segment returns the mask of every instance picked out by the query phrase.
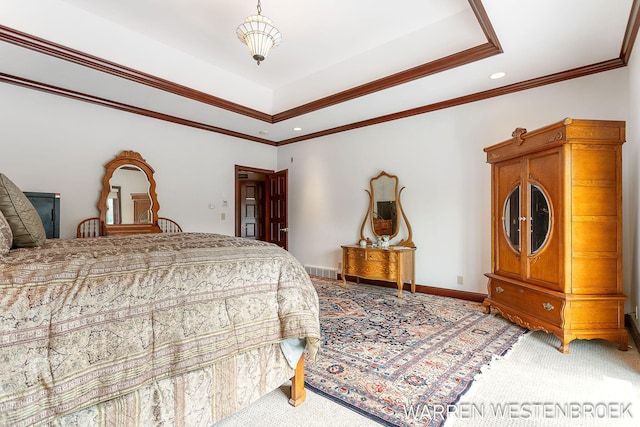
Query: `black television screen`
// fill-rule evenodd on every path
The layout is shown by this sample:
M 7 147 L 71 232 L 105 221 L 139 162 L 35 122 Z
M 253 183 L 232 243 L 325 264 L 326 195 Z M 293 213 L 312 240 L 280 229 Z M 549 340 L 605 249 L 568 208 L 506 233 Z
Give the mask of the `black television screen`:
M 31 202 L 41 217 L 46 234 L 47 239 L 55 238 L 59 238 L 60 220 L 60 193 L 23 192 Z

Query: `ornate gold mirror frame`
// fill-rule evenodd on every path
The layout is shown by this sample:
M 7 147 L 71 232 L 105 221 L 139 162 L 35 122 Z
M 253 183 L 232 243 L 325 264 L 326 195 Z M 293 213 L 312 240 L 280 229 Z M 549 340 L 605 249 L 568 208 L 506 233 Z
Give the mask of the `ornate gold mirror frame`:
M 99 217 L 105 235 L 122 234 L 130 234 L 157 233 L 162 232 L 158 226 L 158 217 L 159 205 L 156 192 L 156 183 L 153 176 L 154 170 L 139 153 L 129 150 L 124 150 L 112 160 L 105 164 L 105 174 L 102 182 L 103 186 L 100 198 L 98 202 Z M 122 168 L 137 169 L 141 171 L 145 174 L 149 184 L 148 195 L 150 203 L 150 207 L 145 214 L 145 219 L 141 223 L 111 224 L 107 223 L 108 205 L 108 200 L 112 190 L 112 187 L 110 182 L 115 172 Z M 137 196 L 132 193 L 132 197 Z
M 398 177 L 382 171 L 375 177 L 370 180 L 370 190 L 365 190 L 369 196 L 369 207 L 361 226 L 360 233 L 360 239 L 365 240 L 368 244 L 372 243 L 371 237 L 365 235 L 367 223 L 369 223 L 372 235 L 375 240 L 383 236 L 388 236 L 390 240 L 398 236 L 402 228 L 402 220 L 407 229 L 407 237 L 397 242 L 391 244 L 397 246 L 416 247 L 412 240 L 412 230 L 410 224 L 402 207 L 400 199 L 401 194 L 405 187 L 402 187 L 398 192 Z M 391 194 L 392 198 L 386 196 L 379 197 L 382 190 L 387 194 Z M 386 205 L 385 214 L 381 214 L 382 206 Z

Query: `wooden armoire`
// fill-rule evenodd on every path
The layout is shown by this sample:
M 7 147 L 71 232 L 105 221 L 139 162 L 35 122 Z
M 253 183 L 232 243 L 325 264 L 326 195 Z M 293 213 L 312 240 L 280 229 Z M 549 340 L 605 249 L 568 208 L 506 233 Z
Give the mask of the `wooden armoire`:
M 622 289 L 622 221 L 621 161 L 622 145 L 625 140 L 625 121 L 578 120 L 567 118 L 561 122 L 530 132 L 522 128 L 515 129 L 510 140 L 485 148 L 492 171 L 492 272 L 488 274 L 488 296 L 484 301 L 486 314 L 494 308 L 506 318 L 531 330 L 542 330 L 555 335 L 560 341 L 559 352 L 568 353 L 571 340 L 600 338 L 618 342 L 621 350 L 627 350 L 627 333 L 624 327 L 624 297 Z

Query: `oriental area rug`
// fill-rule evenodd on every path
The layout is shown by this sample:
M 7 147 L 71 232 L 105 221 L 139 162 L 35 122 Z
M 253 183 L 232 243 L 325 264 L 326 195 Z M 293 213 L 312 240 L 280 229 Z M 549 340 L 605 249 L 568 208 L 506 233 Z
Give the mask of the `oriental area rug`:
M 477 374 L 493 360 L 503 356 L 526 331 L 494 314 L 485 315 L 481 303 L 425 294 L 403 292 L 403 299 L 397 298 L 397 289 L 351 283 L 344 287 L 341 281 L 311 276 L 319 297 L 322 345 L 315 362 L 306 362 L 305 384 L 309 389 L 349 408 L 383 425 L 396 426 L 439 426 L 445 423 L 447 409 L 452 407 L 469 388 Z

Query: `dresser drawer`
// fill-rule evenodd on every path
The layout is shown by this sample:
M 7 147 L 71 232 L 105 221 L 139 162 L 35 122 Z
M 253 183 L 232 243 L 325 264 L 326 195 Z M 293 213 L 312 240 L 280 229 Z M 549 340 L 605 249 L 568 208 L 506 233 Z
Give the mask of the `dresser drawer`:
M 345 260 L 354 262 L 359 259 L 365 259 L 366 257 L 366 249 L 362 248 L 344 248 L 343 251 L 343 256 Z
M 360 270 L 367 278 L 380 280 L 393 281 L 397 280 L 397 264 L 394 264 L 386 262 L 368 261 L 360 265 Z
M 563 318 L 562 314 L 565 302 L 563 298 L 540 291 L 510 283 L 494 280 L 491 285 L 490 292 L 491 299 L 499 303 L 515 308 L 558 326 L 562 326 Z
M 344 265 L 344 274 L 358 276 L 371 279 L 394 281 L 397 279 L 397 264 L 382 262 L 369 261 L 363 258 L 347 262 Z
M 375 280 L 396 281 L 398 276 L 398 254 L 392 251 L 378 249 L 354 247 L 345 247 L 343 250 L 343 271 L 345 275 L 352 275 Z
M 342 257 L 343 263 L 342 268 L 343 280 L 346 286 L 346 276 L 354 276 L 358 278 L 392 282 L 396 282 L 398 287 L 398 296 L 402 298 L 402 285 L 408 281 L 411 282 L 411 291 L 415 293 L 415 279 L 414 256 L 415 248 L 407 248 L 389 247 L 388 249 L 365 247 L 351 245 L 346 246 L 342 246 Z
M 359 266 L 352 262 L 353 263 L 345 263 L 343 266 L 343 274 L 346 275 L 356 275 L 359 271 Z
M 361 270 L 366 263 L 366 249 L 357 247 L 344 247 L 343 250 L 343 273 L 349 275 L 358 275 Z
M 384 262 L 396 262 L 398 254 L 394 252 L 385 250 L 378 250 L 370 248 L 344 248 L 344 255 L 346 260 L 350 262 L 354 262 L 358 260 L 362 260 Z
M 366 254 L 367 260 L 374 262 L 390 263 L 395 263 L 397 259 L 397 253 L 389 251 L 383 250 L 369 250 Z

